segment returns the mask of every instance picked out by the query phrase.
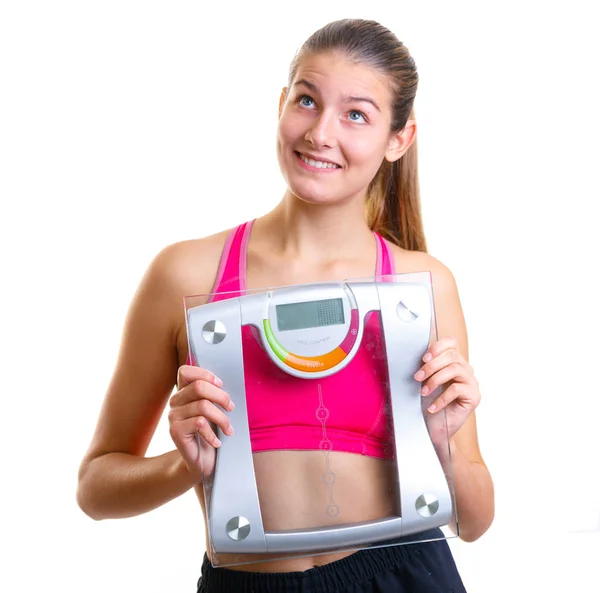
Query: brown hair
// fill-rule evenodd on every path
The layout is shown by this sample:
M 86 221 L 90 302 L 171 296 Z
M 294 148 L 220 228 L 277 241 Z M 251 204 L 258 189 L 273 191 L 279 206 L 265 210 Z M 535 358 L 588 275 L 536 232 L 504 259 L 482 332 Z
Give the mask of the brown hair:
M 311 35 L 302 46 L 291 63 L 288 87 L 292 86 L 301 58 L 308 54 L 317 54 L 336 51 L 344 52 L 350 60 L 373 67 L 388 76 L 392 97 L 392 131 L 402 130 L 409 119 L 414 119 L 414 101 L 418 84 L 418 78 L 415 63 L 408 50 L 392 32 L 375 21 L 358 19 L 343 19 L 329 23 Z M 417 143 L 415 138 L 407 152 L 397 161 L 390 163 L 385 160 L 368 188 L 366 211 L 367 221 L 372 229 L 399 246 L 409 250 L 427 252 L 421 213 L 418 177 Z

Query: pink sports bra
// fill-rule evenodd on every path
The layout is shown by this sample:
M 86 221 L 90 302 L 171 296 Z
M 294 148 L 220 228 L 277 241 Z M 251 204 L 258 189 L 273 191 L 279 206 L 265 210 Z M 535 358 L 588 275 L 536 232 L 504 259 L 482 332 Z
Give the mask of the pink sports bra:
M 390 422 L 386 362 L 382 347 L 379 317 L 377 313 L 367 313 L 362 342 L 351 362 L 339 372 L 319 380 L 300 380 L 286 373 L 273 363 L 264 349 L 255 329 L 248 326 L 242 327 L 242 337 L 247 406 L 252 452 L 273 450 L 334 450 L 366 455 L 384 459 L 393 459 L 395 451 Z M 254 221 L 249 221 L 232 230 L 225 244 L 211 300 L 215 301 L 238 296 L 246 289 L 246 260 L 248 239 Z M 377 276 L 395 273 L 394 259 L 388 243 L 375 232 L 377 240 Z

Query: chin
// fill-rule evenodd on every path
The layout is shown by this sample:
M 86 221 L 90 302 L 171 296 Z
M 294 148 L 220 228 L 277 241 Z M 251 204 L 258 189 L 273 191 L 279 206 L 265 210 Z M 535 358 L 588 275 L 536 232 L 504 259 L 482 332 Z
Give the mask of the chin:
M 299 178 L 295 174 L 285 176 L 288 190 L 297 198 L 305 203 L 314 204 L 333 204 L 344 201 L 344 194 L 340 194 L 335 183 L 326 183 L 327 180 Z
M 288 186 L 290 191 L 296 198 L 305 203 L 317 205 L 330 205 L 342 202 L 344 198 L 337 197 L 331 194 L 331 192 L 326 193 L 313 191 L 308 191 L 302 188 Z

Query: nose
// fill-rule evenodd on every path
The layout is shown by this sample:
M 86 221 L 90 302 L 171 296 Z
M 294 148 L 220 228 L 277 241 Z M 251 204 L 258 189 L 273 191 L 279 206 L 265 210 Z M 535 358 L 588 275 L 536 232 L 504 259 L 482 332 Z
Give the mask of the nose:
M 316 148 L 330 148 L 334 147 L 336 143 L 335 138 L 335 119 L 333 114 L 322 112 L 317 118 L 307 132 L 304 139 Z

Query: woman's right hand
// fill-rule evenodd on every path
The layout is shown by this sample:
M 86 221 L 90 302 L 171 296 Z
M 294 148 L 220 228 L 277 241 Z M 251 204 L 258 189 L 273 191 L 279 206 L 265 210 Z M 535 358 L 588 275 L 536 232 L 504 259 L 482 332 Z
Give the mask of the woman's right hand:
M 197 366 L 183 365 L 178 370 L 177 391 L 170 399 L 170 411 L 168 416 L 171 436 L 187 467 L 191 474 L 197 476 L 200 482 L 202 475 L 211 475 L 214 469 L 216 454 L 215 449 L 221 444 L 212 428 L 211 422 L 220 427 L 224 434 L 231 436 L 234 432 L 228 417 L 222 410 L 232 411 L 234 406 L 228 394 L 221 389 L 222 381 L 210 372 Z

